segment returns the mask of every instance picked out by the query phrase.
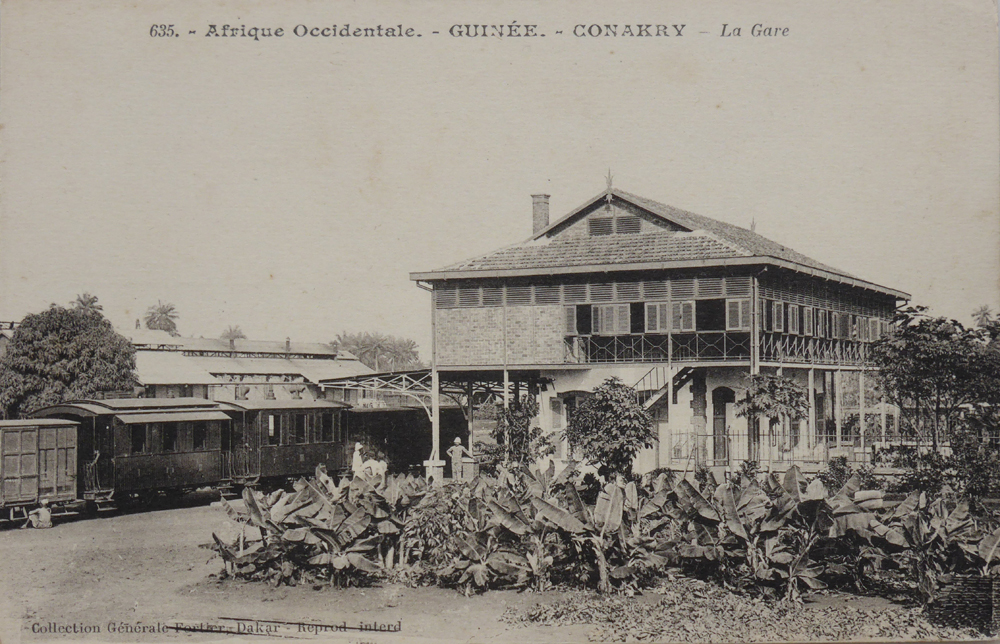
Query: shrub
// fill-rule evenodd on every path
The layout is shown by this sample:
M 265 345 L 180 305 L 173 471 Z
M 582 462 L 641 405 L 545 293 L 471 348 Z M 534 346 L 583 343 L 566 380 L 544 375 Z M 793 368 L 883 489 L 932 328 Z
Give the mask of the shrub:
M 582 403 L 571 417 L 566 433 L 569 443 L 581 449 L 585 458 L 599 467 L 597 472 L 609 481 L 614 475 L 631 476 L 634 456 L 642 447 L 652 447 L 654 438 L 651 415 L 637 402 L 636 391 L 616 378 L 610 378 L 601 385 Z

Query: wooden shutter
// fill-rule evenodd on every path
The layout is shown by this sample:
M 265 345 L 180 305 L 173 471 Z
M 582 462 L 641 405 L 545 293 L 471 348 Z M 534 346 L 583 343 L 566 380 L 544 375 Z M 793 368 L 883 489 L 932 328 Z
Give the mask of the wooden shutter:
M 726 330 L 740 330 L 740 300 L 727 300 Z
M 616 330 L 618 335 L 627 335 L 631 332 L 630 309 L 630 305 L 624 304 L 626 305 L 617 305 L 614 307 L 616 320 Z
M 778 332 L 784 332 L 784 311 L 783 302 L 777 301 L 772 304 L 773 331 Z
M 750 328 L 750 300 L 744 299 L 727 300 L 727 312 L 726 329 L 730 331 L 747 330 Z
M 802 334 L 806 336 L 813 336 L 813 308 L 809 306 L 804 306 L 802 309 Z
M 791 334 L 798 335 L 800 331 L 800 306 L 793 304 L 788 304 L 788 332 Z
M 577 335 L 576 314 L 576 306 L 564 306 L 565 324 L 565 335 L 570 336 Z
M 669 303 L 659 302 L 646 303 L 646 333 L 665 333 L 670 331 Z
M 695 314 L 694 313 L 694 302 L 673 302 L 672 328 L 674 331 L 687 332 L 694 331 Z

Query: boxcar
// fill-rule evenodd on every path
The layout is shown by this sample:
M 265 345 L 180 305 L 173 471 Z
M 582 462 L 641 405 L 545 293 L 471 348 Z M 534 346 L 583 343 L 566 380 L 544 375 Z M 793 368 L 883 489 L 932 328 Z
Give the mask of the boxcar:
M 80 423 L 78 461 L 79 475 L 83 483 L 81 497 L 87 500 L 100 501 L 146 494 L 160 490 L 182 490 L 217 484 L 222 478 L 221 462 L 222 436 L 229 431 L 230 418 L 216 402 L 195 398 L 171 399 L 120 399 L 71 401 L 37 411 L 35 416 L 74 420 Z
M 235 485 L 244 485 L 263 480 L 272 480 L 311 474 L 318 464 L 324 464 L 330 473 L 342 473 L 350 467 L 352 452 L 348 436 L 346 414 L 347 404 L 318 400 L 242 400 L 222 403 L 232 419 L 231 433 L 224 442 L 223 459 L 224 476 Z
M 0 508 L 11 521 L 19 515 L 24 516 L 28 507 L 36 505 L 44 499 L 55 505 L 74 501 L 77 497 L 77 423 L 65 420 L 43 419 L 0 421 Z

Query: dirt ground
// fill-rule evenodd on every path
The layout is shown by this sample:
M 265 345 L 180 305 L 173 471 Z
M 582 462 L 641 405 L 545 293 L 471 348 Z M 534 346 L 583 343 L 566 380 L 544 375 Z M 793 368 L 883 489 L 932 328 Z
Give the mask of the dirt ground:
M 274 589 L 264 585 L 233 582 L 218 584 L 208 576 L 221 570 L 223 562 L 201 546 L 210 542 L 212 531 L 228 538 L 234 527 L 222 509 L 203 501 L 202 505 L 62 521 L 49 530 L 0 529 L 0 619 L 20 621 L 22 641 L 151 641 L 183 638 L 204 641 L 221 639 L 218 634 L 197 632 L 135 632 L 135 625 L 156 629 L 158 624 L 219 627 L 242 632 L 245 639 L 262 635 L 313 639 L 307 627 L 279 625 L 275 622 L 348 626 L 346 632 L 325 631 L 321 636 L 355 641 L 424 640 L 549 642 L 586 640 L 587 627 L 511 627 L 498 620 L 508 606 L 558 600 L 562 593 L 534 594 L 501 591 L 467 598 L 452 590 L 395 586 L 341 590 L 298 587 Z M 388 636 L 355 629 L 363 623 L 399 628 L 399 633 Z M 46 632 L 55 629 L 76 628 L 77 633 Z M 101 632 L 80 633 L 81 628 L 96 629 Z
M 234 582 L 219 583 L 208 576 L 221 571 L 222 562 L 201 545 L 209 543 L 213 531 L 227 539 L 235 529 L 223 510 L 205 495 L 188 500 L 187 506 L 58 521 L 52 530 L 25 530 L 9 527 L 0 531 L 0 620 L 6 619 L 7 633 L 0 633 L 3 644 L 19 639 L 26 642 L 58 641 L 131 642 L 185 639 L 196 641 L 235 640 L 210 628 L 239 633 L 241 641 L 262 636 L 364 642 L 382 641 L 539 642 L 586 641 L 590 626 L 512 626 L 498 620 L 509 606 L 522 607 L 559 600 L 566 595 L 555 591 L 542 594 L 501 591 L 468 598 L 448 589 L 393 586 L 358 589 L 271 588 L 265 585 Z M 384 629 L 399 629 L 391 634 L 359 629 L 373 624 Z M 210 629 L 179 632 L 172 628 L 178 623 L 192 629 Z M 635 601 L 656 601 L 656 596 L 637 597 Z M 331 627 L 317 634 L 315 624 Z

